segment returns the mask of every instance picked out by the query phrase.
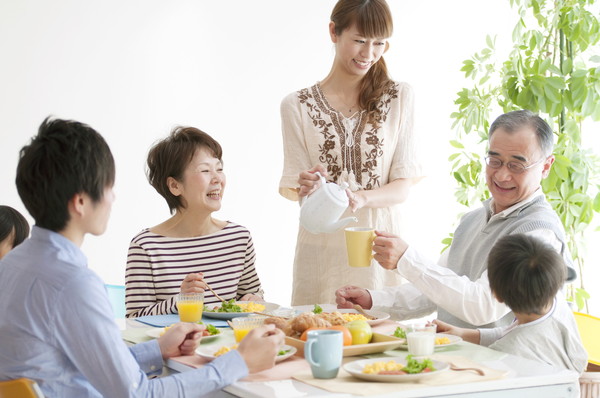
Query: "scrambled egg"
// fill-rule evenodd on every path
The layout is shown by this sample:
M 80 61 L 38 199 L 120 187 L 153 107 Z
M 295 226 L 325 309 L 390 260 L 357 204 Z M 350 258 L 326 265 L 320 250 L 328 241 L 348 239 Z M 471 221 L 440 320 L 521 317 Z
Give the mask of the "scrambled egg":
M 362 372 L 366 374 L 378 374 L 383 371 L 397 371 L 401 370 L 405 367 L 403 364 L 395 362 L 394 359 L 386 362 L 382 361 L 369 364 L 365 365 Z
M 364 315 L 360 314 L 350 313 L 343 313 L 341 314 L 342 318 L 347 322 L 345 323 L 357 320 L 367 320 L 367 319 Z
M 450 339 L 448 337 L 443 337 L 439 338 L 435 338 L 435 345 L 451 344 L 449 343 L 451 342 Z
M 262 312 L 266 309 L 265 305 L 259 304 L 254 302 L 250 302 L 246 303 L 237 302 L 237 304 L 242 310 L 242 312 Z
M 238 345 L 236 344 L 237 345 L 229 346 L 224 346 L 222 347 L 213 354 L 216 357 L 220 356 L 232 350 L 233 350 L 237 349 Z

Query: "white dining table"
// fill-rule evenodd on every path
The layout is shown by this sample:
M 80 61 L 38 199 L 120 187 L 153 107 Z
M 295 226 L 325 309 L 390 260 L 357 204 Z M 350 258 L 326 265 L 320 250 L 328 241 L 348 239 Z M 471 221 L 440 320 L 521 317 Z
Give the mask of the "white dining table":
M 578 373 L 565 370 L 559 371 L 547 365 L 509 354 L 503 354 L 502 358 L 486 360 L 486 358 L 498 357 L 497 352 L 490 349 L 466 342 L 459 342 L 452 350 L 452 355 L 459 355 L 475 359 L 479 363 L 493 369 L 508 371 L 507 376 L 503 379 L 471 383 L 437 386 L 425 386 L 411 390 L 403 390 L 400 396 L 409 398 L 436 397 L 491 397 L 530 398 L 534 397 L 545 398 L 554 397 L 574 398 L 579 397 Z M 357 397 L 364 395 L 332 393 L 294 379 L 259 382 L 238 381 L 220 391 L 209 395 L 213 397 L 271 398 L 316 397 L 326 398 Z M 170 360 L 165 364 L 172 370 L 180 372 L 192 369 L 178 362 Z M 399 393 L 387 393 L 378 395 L 368 395 L 377 398 L 398 397 Z M 396 350 L 392 351 L 400 356 L 407 353 Z
M 518 398 L 522 397 L 557 398 L 575 398 L 579 396 L 579 376 L 576 372 L 564 370 L 558 371 L 550 366 L 513 355 L 498 352 L 488 348 L 462 341 L 445 349 L 444 353 L 465 357 L 486 367 L 506 372 L 506 376 L 502 379 L 456 384 L 434 386 L 425 384 L 421 387 L 394 393 L 371 395 L 369 397 L 383 398 L 400 396 L 410 398 L 433 397 L 461 397 L 496 398 L 503 397 Z M 238 381 L 207 396 L 218 398 L 230 397 L 253 398 L 292 398 L 297 397 L 320 398 L 358 397 L 363 395 L 333 393 L 295 379 L 290 379 L 267 381 Z M 185 372 L 194 368 L 176 360 L 168 359 L 165 364 L 170 372 Z M 119 323 L 122 328 L 130 328 L 149 327 L 134 320 Z M 389 355 L 401 356 L 406 355 L 407 351 L 395 350 L 380 354 L 372 354 L 367 357 L 372 358 L 378 355 Z M 354 357 L 358 360 L 365 357 Z

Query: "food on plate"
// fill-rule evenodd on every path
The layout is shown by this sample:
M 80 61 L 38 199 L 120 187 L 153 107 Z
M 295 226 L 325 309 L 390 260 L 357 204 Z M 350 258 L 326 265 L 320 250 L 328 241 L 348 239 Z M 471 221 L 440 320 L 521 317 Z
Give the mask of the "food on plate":
M 290 324 L 292 330 L 299 334 L 303 333 L 306 329 L 310 328 L 323 327 L 328 327 L 334 325 L 322 316 L 322 314 L 316 315 L 311 312 L 307 312 L 299 315 L 291 319 Z
M 406 339 L 406 332 L 403 328 L 399 327 L 397 327 L 393 334 L 393 336 L 399 338 Z
M 281 356 L 285 355 L 291 351 L 292 350 L 288 349 L 286 350 L 279 350 L 277 356 Z
M 267 309 L 265 305 L 253 302 L 241 303 L 243 302 L 236 302 L 235 299 L 230 299 L 232 300 L 222 302 L 221 306 L 214 306 L 213 308 L 209 308 L 205 306 L 204 310 L 208 312 L 261 312 Z
M 451 342 L 451 340 L 447 337 L 436 337 L 435 340 L 435 345 L 439 345 L 450 344 Z
M 213 336 L 221 333 L 220 330 L 213 325 L 208 323 L 204 324 L 204 323 L 200 321 L 198 323 L 205 326 L 207 328 L 203 331 L 202 336 L 204 337 L 209 336 Z
M 380 361 L 368 364 L 365 365 L 362 372 L 366 374 L 391 375 L 412 374 L 431 372 L 436 370 L 433 365 L 433 362 L 428 358 L 419 361 L 411 356 L 413 355 L 408 355 L 406 358 L 407 362 L 406 365 L 397 362 L 393 360 L 387 361 Z
M 331 330 L 338 330 L 342 332 L 343 340 L 343 345 L 346 346 L 352 345 L 352 336 L 349 329 L 347 327 L 340 325 L 334 325 L 336 326 L 332 326 L 323 328 L 309 328 L 305 330 L 302 334 L 300 338 L 302 341 L 306 341 L 308 332 L 312 330 L 320 330 L 324 329 Z
M 381 361 L 368 364 L 365 365 L 362 372 L 366 374 L 406 374 L 406 372 L 402 370 L 405 366 L 404 365 L 393 360 L 388 361 Z
M 362 320 L 366 321 L 367 319 L 364 315 L 360 314 L 350 313 L 342 313 L 341 315 L 343 319 L 347 322 L 349 322 L 357 320 Z
M 286 336 L 300 338 L 305 331 L 310 328 L 328 328 L 332 326 L 345 326 L 347 323 L 358 320 L 367 321 L 363 314 L 349 313 L 341 313 L 337 311 L 315 313 L 315 311 L 322 310 L 320 306 L 316 305 L 313 311 L 302 313 L 290 319 L 286 319 L 281 317 L 274 317 L 266 318 L 264 324 L 273 324 L 279 329 L 283 331 Z
M 323 311 L 322 307 L 317 304 L 315 304 L 312 312 L 315 314 L 319 314 L 323 312 Z
M 238 345 L 236 344 L 232 346 L 223 346 L 216 351 L 213 355 L 213 356 L 217 357 L 222 355 L 232 350 L 234 350 L 238 348 Z
M 371 327 L 366 320 L 357 320 L 349 322 L 345 325 L 348 328 L 352 336 L 352 345 L 364 344 L 368 344 L 371 340 L 373 333 Z

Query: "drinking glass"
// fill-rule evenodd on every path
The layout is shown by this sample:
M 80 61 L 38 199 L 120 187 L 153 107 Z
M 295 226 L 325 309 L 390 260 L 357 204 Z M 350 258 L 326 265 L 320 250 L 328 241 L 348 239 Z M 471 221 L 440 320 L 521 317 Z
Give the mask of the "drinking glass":
M 202 316 L 204 305 L 204 293 L 179 293 L 177 300 L 177 306 L 179 317 L 181 322 L 188 322 L 197 323 L 202 320 Z

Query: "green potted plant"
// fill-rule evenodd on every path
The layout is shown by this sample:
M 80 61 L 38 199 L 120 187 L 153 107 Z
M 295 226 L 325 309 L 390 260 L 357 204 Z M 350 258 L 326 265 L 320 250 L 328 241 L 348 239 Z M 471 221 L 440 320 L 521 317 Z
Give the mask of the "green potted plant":
M 600 40 L 599 6 L 592 0 L 510 0 L 511 5 L 518 11 L 519 18 L 512 35 L 513 47 L 505 61 L 496 61 L 495 40 L 487 36 L 486 47 L 463 62 L 462 70 L 472 83 L 471 87 L 460 90 L 455 101 L 458 108 L 451 116 L 457 137 L 449 142 L 458 150 L 451 155 L 452 173 L 458 185 L 455 195 L 458 201 L 468 207 L 489 196 L 482 173 L 482 156 L 490 121 L 496 114 L 517 109 L 527 109 L 538 113 L 552 125 L 556 135 L 555 162 L 549 177 L 543 181 L 542 187 L 549 201 L 563 222 L 574 261 L 579 269 L 579 286 L 570 286 L 569 296 L 581 311 L 590 295 L 585 291 L 583 263 L 585 244 L 584 233 L 591 225 L 595 213 L 600 212 L 600 161 L 595 153 L 582 145 L 582 130 L 588 122 L 600 121 L 600 57 L 597 45 Z M 443 242 L 449 244 L 451 237 Z

